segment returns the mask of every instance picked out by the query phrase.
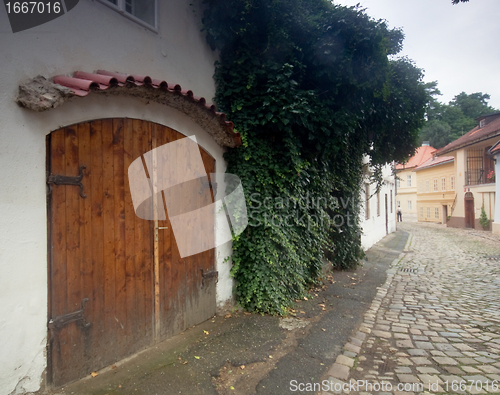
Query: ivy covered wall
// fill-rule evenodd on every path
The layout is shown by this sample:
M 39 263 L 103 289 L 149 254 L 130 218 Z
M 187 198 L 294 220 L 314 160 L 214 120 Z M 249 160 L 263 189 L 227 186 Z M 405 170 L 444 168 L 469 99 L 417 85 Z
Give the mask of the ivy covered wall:
M 235 124 L 243 139 L 243 146 L 229 151 L 225 157 L 228 162 L 228 172 L 238 175 L 242 180 L 249 213 L 249 227 L 233 241 L 233 266 L 238 302 L 248 310 L 282 315 L 295 299 L 305 295 L 309 286 L 317 280 L 326 255 L 338 268 L 355 266 L 361 256 L 359 216 L 360 191 L 363 174 L 362 157 L 367 154 L 376 168 L 393 160 L 402 161 L 415 151 L 418 129 L 422 125 L 427 97 L 422 80 L 422 72 L 410 60 L 394 56 L 401 50 L 403 35 L 401 31 L 388 29 L 384 22 L 372 20 L 361 9 L 340 7 L 324 0 L 205 0 L 204 26 L 209 44 L 220 53 L 215 76 L 217 86 L 216 103 Z

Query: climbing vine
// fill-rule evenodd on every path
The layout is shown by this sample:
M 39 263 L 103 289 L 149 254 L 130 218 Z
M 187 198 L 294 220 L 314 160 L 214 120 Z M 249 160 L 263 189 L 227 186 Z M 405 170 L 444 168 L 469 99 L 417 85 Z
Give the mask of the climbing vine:
M 422 72 L 405 58 L 392 58 L 401 48 L 403 32 L 388 29 L 384 22 L 371 20 L 361 9 L 336 6 L 325 0 L 204 0 L 205 8 L 203 22 L 208 41 L 221 54 L 215 72 L 217 104 L 235 124 L 242 136 L 243 146 L 227 151 L 228 172 L 238 175 L 242 181 L 248 208 L 249 227 L 233 241 L 232 269 L 239 303 L 247 310 L 281 314 L 297 299 L 305 295 L 309 286 L 317 281 L 326 255 L 339 269 L 355 266 L 362 255 L 359 218 L 360 192 L 364 173 L 363 156 L 369 154 L 372 166 L 379 167 L 392 160 L 403 161 L 416 147 L 417 131 L 422 122 L 427 98 L 422 81 Z

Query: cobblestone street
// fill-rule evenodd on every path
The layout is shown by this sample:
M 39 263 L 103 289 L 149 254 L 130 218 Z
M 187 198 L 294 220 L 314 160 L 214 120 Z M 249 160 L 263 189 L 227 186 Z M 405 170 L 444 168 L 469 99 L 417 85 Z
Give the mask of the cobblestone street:
M 369 394 L 433 394 L 437 393 L 466 394 L 500 393 L 500 239 L 489 232 L 447 228 L 442 225 L 414 223 L 400 223 L 398 229 L 411 233 L 405 249 L 389 270 L 386 283 L 380 288 L 362 323 L 327 374 L 329 388 L 322 395 L 334 393 Z

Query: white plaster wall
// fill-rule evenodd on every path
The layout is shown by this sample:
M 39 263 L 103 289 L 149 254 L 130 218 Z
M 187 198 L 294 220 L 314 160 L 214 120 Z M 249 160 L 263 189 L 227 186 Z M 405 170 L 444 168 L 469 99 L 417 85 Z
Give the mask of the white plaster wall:
M 94 95 L 74 100 L 48 112 L 36 113 L 18 107 L 14 102 L 19 84 L 40 74 L 49 77 L 59 74 L 69 74 L 78 70 L 91 72 L 99 69 L 146 75 L 177 83 L 210 101 L 214 94 L 213 65 L 216 56 L 207 46 L 199 28 L 199 11 L 194 13 L 188 2 L 160 2 L 160 25 L 158 33 L 151 32 L 96 1 L 80 0 L 79 4 L 69 13 L 44 25 L 15 34 L 11 32 L 4 7 L 0 7 L 0 186 L 0 340 L 0 395 L 35 391 L 40 388 L 46 365 L 47 307 L 47 241 L 45 163 L 46 157 L 45 136 L 52 131 L 66 125 L 104 117 L 130 117 L 161 123 L 187 135 L 196 135 L 198 143 L 217 160 L 217 172 L 225 172 L 223 149 L 193 121 L 177 111 L 155 103 L 146 104 L 134 98 L 116 97 L 110 98 Z M 229 275 L 230 263 L 224 261 L 231 251 L 231 246 L 227 244 L 216 249 L 218 277 L 217 302 L 221 303 L 232 297 L 232 281 Z
M 388 200 L 388 232 L 389 234 L 396 231 L 396 221 L 395 217 L 396 209 L 395 184 L 395 179 L 392 173 L 392 169 L 390 165 L 386 165 L 383 170 L 383 177 L 385 181 L 380 191 L 380 216 L 377 216 L 377 197 L 375 194 L 370 200 L 370 218 L 365 220 L 364 197 L 364 191 L 362 197 L 363 207 L 360 214 L 363 233 L 361 237 L 361 241 L 363 250 L 367 250 L 384 237 L 386 236 L 385 207 L 385 194 L 387 194 Z M 370 193 L 373 194 L 375 190 L 375 185 L 370 185 Z M 392 191 L 392 214 L 391 211 L 391 189 Z
M 19 82 L 30 79 L 39 74 L 49 77 L 59 74 L 68 74 L 78 70 L 89 72 L 101 69 L 126 73 L 147 75 L 173 83 L 179 84 L 184 88 L 190 89 L 198 96 L 203 96 L 211 103 L 214 94 L 213 67 L 216 55 L 206 43 L 200 24 L 201 11 L 188 5 L 200 1 L 159 1 L 159 24 L 158 33 L 153 32 L 132 21 L 96 0 L 80 0 L 79 4 L 67 14 L 40 26 L 24 31 L 12 34 L 6 13 L 5 7 L 0 7 L 0 48 L 2 56 L 2 92 L 10 95 L 14 93 Z

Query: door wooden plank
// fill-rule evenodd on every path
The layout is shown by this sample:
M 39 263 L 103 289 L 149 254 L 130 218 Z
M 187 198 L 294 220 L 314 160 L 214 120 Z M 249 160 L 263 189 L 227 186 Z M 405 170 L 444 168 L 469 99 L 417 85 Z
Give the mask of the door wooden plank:
M 90 188 L 89 192 L 89 196 L 91 207 L 91 222 L 90 226 L 91 230 L 92 238 L 90 254 L 91 258 L 92 278 L 92 294 L 89 306 L 92 317 L 92 330 L 95 337 L 93 340 L 94 347 L 91 353 L 94 359 L 99 359 L 99 350 L 101 342 L 101 334 L 105 332 L 104 317 L 104 308 L 105 304 L 104 295 L 104 283 L 105 279 L 104 264 L 104 231 L 103 198 L 104 194 L 103 187 L 103 153 L 102 124 L 102 120 L 97 120 L 90 123 L 90 141 L 91 157 L 89 177 Z
M 199 319 L 207 319 L 214 315 L 216 311 L 216 277 L 206 278 L 203 288 L 199 288 L 198 301 L 196 315 Z M 204 273 L 212 272 L 216 270 L 215 265 L 215 248 L 199 253 L 199 265 L 204 269 Z M 205 219 L 201 225 L 204 230 L 204 234 L 209 236 L 208 242 L 215 246 L 215 225 L 214 221 L 215 215 L 214 211 L 214 216 Z M 200 152 L 207 174 L 215 173 L 215 160 L 205 151 L 200 146 Z M 202 205 L 206 206 L 214 202 L 214 191 L 211 189 L 205 189 L 202 195 L 203 200 Z
M 50 320 L 57 317 L 65 314 L 67 310 L 67 277 L 66 254 L 66 191 L 64 187 L 52 185 L 50 200 L 50 216 L 52 233 L 50 237 L 51 246 L 50 250 L 51 268 L 50 266 L 51 284 L 50 292 L 51 310 Z M 50 140 L 51 167 L 48 171 L 52 174 L 65 174 L 65 144 L 64 131 L 51 135 Z M 57 376 L 64 366 L 62 360 L 66 350 L 60 339 L 58 331 L 52 329 L 49 334 L 50 342 L 50 352 L 52 381 L 56 382 Z
M 79 193 L 79 187 L 73 186 L 63 186 L 66 190 L 66 228 L 67 274 L 68 298 L 67 313 L 79 310 L 82 299 L 81 286 L 81 269 L 80 265 L 81 261 L 80 242 L 80 202 L 82 199 Z M 65 157 L 66 161 L 66 166 L 65 175 L 74 176 L 78 175 L 80 166 L 79 161 L 78 148 L 77 125 L 65 128 L 65 137 L 66 153 Z
M 102 122 L 103 164 L 103 197 L 104 249 L 103 263 L 104 267 L 104 300 L 105 306 L 104 310 L 106 335 L 116 337 L 118 326 L 115 317 L 115 303 L 116 289 L 115 278 L 116 274 L 115 257 L 114 194 L 114 161 L 113 136 L 112 129 L 113 125 L 111 119 L 104 119 Z
M 115 319 L 117 322 L 117 338 L 126 338 L 127 312 L 126 275 L 125 248 L 125 237 L 126 239 L 125 224 L 124 189 L 124 142 L 123 138 L 124 130 L 124 119 L 113 119 L 112 124 L 113 173 L 114 221 L 114 240 L 115 280 Z M 123 347 L 127 347 L 122 341 Z
M 66 254 L 67 276 L 67 305 L 65 315 L 78 310 L 81 308 L 81 301 L 83 298 L 81 290 L 81 261 L 80 240 L 80 202 L 82 198 L 79 193 L 79 187 L 73 186 L 59 186 L 66 189 Z M 77 126 L 73 125 L 64 129 L 66 169 L 64 174 L 70 176 L 75 176 L 79 174 L 79 165 Z M 61 342 L 62 351 L 64 355 L 70 353 L 83 354 L 83 339 L 80 328 L 74 323 L 70 323 L 61 330 L 59 336 Z M 64 381 L 76 378 L 75 372 L 81 371 L 82 367 L 86 362 L 82 359 L 72 359 L 71 362 L 64 360 Z
M 160 284 L 159 251 L 158 228 L 158 221 L 161 215 L 159 211 L 163 201 L 159 199 L 158 193 L 153 193 L 153 211 L 154 209 L 153 217 L 154 219 L 153 224 L 154 228 L 153 241 L 153 251 L 154 259 L 153 261 L 154 265 L 153 269 L 154 277 L 153 283 L 154 291 L 154 331 L 155 341 L 159 341 L 161 329 L 160 320 Z M 158 181 L 158 159 L 155 151 L 153 151 L 152 160 L 152 168 L 149 172 L 153 185 L 156 185 Z M 153 123 L 152 128 L 152 147 L 158 147 L 157 136 L 158 132 L 157 130 L 159 125 Z
M 171 290 L 172 283 L 171 274 L 171 247 L 172 227 L 168 217 L 168 210 L 166 207 L 165 197 L 162 192 L 161 201 L 161 209 L 167 213 L 167 220 L 157 222 L 159 227 L 168 227 L 168 229 L 159 230 L 159 262 L 160 312 L 161 326 L 160 337 L 165 338 L 170 337 L 173 332 L 172 320 L 166 320 L 162 317 L 171 317 L 172 311 L 172 302 L 168 293 L 164 290 Z M 175 141 L 175 136 L 171 133 L 169 129 L 161 125 L 156 125 L 155 129 L 156 137 L 156 148 L 170 142 Z M 159 167 L 159 177 L 162 178 L 162 169 Z
M 90 178 L 91 164 L 90 129 L 90 123 L 86 122 L 78 125 L 78 152 L 80 164 L 85 166 L 83 183 L 84 187 L 85 199 L 80 198 L 80 240 L 81 262 L 81 280 L 82 298 L 90 298 L 86 306 L 85 315 L 86 322 L 94 323 L 93 288 L 93 270 L 92 259 L 93 239 L 91 223 L 92 223 L 92 210 L 91 199 L 92 195 Z M 85 370 L 87 371 L 91 369 L 93 342 L 94 337 L 90 335 L 96 329 L 92 326 L 83 332 L 84 340 L 84 345 L 83 354 L 86 365 Z
M 52 244 L 52 269 L 51 271 L 53 282 L 56 286 L 52 288 L 52 318 L 65 314 L 67 297 L 66 250 L 66 191 L 64 187 L 52 185 L 51 198 L 51 212 L 52 228 L 53 234 L 51 238 Z M 64 132 L 51 135 L 51 153 L 52 157 L 50 173 L 55 174 L 65 174 L 65 145 Z
M 136 298 L 138 306 L 138 315 L 137 319 L 140 324 L 138 327 L 139 332 L 150 340 L 154 317 L 152 316 L 153 308 L 153 282 L 152 263 L 153 259 L 152 232 L 151 221 L 136 218 L 135 237 L 135 248 L 137 260 L 135 271 L 135 285 L 137 292 Z M 151 124 L 140 120 L 133 120 L 134 150 L 134 160 L 151 149 Z
M 141 334 L 139 329 L 142 326 L 137 321 L 137 317 L 140 313 L 138 308 L 139 298 L 136 294 L 138 291 L 136 287 L 135 268 L 141 258 L 136 251 L 135 239 L 136 223 L 139 219 L 135 214 L 130 189 L 128 175 L 128 168 L 135 158 L 134 145 L 133 121 L 128 119 L 125 122 L 123 138 L 124 148 L 124 203 L 125 225 L 125 267 L 126 289 L 127 323 L 126 328 L 126 334 L 138 340 Z

